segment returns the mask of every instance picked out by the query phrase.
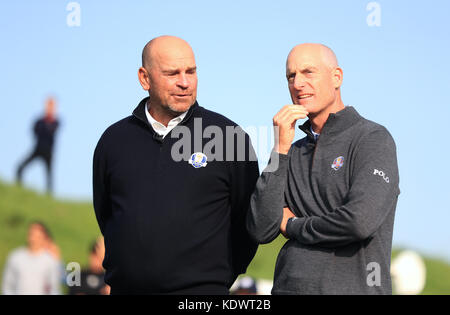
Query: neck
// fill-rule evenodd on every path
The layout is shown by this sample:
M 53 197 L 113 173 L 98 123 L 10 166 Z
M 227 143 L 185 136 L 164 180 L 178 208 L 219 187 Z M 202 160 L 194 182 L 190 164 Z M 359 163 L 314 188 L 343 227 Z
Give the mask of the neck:
M 149 100 L 146 105 L 146 110 L 148 110 L 150 114 L 154 119 L 162 124 L 167 127 L 170 121 L 174 118 L 180 115 L 181 114 L 172 111 L 158 104 L 154 104 Z
M 45 116 L 45 120 L 48 122 L 53 122 L 55 119 L 56 118 L 52 115 L 48 114 Z
M 328 118 L 331 113 L 336 113 L 345 108 L 345 106 L 340 98 L 338 98 L 330 105 L 325 108 L 321 111 L 317 113 L 309 115 L 309 119 L 311 123 L 312 128 L 314 132 L 320 134 Z
M 33 255 L 38 254 L 44 250 L 42 247 L 30 246 L 28 246 L 28 248 L 29 252 L 33 254 Z

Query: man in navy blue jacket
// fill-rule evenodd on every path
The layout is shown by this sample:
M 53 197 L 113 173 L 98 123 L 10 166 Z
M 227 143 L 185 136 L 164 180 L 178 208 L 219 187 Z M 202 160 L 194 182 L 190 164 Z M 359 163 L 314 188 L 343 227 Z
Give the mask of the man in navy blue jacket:
M 112 294 L 227 294 L 230 287 L 238 275 L 245 272 L 257 249 L 247 232 L 245 222 L 250 197 L 259 175 L 258 166 L 249 137 L 234 123 L 225 117 L 199 106 L 197 102 L 197 76 L 195 59 L 191 47 L 182 39 L 170 36 L 164 36 L 152 39 L 143 50 L 143 64 L 138 73 L 142 87 L 149 92 L 149 97 L 142 100 L 132 115 L 112 125 L 103 134 L 94 153 L 93 185 L 95 214 L 105 239 L 106 252 L 104 262 L 106 283 L 110 285 Z

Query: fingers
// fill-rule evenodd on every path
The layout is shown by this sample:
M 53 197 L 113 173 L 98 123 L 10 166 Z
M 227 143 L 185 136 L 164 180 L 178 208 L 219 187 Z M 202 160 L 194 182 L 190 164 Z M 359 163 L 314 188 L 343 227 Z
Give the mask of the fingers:
M 286 105 L 277 113 L 273 119 L 274 126 L 288 125 L 292 124 L 294 122 L 299 119 L 303 119 L 306 118 L 309 113 L 308 112 L 304 106 L 298 105 Z
M 295 217 L 295 215 L 288 207 L 284 207 L 286 208 L 283 208 L 283 218 L 280 226 L 280 230 L 282 234 L 286 237 L 287 237 L 286 233 L 287 223 L 289 218 L 294 217 Z
M 287 113 L 292 112 L 299 112 L 308 114 L 308 111 L 307 111 L 305 106 L 299 105 L 294 105 L 290 104 L 292 105 L 287 105 L 282 108 L 279 112 L 278 114 L 281 116 Z
M 275 130 L 275 142 L 274 151 L 275 151 L 281 154 L 287 154 L 289 151 L 293 140 L 295 136 L 295 125 L 297 120 L 307 118 L 308 112 L 304 106 L 298 105 L 286 105 L 277 113 L 273 119 L 273 123 Z
M 291 217 L 295 217 L 295 214 L 289 209 L 291 208 L 286 207 L 284 208 L 283 209 L 283 216 L 286 217 L 290 218 Z

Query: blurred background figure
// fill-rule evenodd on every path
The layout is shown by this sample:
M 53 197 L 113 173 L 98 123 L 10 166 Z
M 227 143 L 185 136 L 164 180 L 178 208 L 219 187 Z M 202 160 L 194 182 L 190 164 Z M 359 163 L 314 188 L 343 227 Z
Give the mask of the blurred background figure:
M 3 276 L 2 290 L 4 295 L 56 295 L 60 294 L 60 283 L 61 277 L 59 261 L 54 258 L 48 251 L 48 239 L 50 234 L 48 229 L 43 223 L 34 221 L 29 225 L 27 246 L 18 248 L 11 253 L 7 260 Z
M 239 279 L 233 289 L 231 293 L 233 295 L 256 295 L 259 293 L 258 292 L 255 280 L 252 277 L 246 276 Z
M 61 251 L 59 247 L 55 242 L 52 235 L 48 229 L 46 229 L 46 242 L 44 246 L 46 250 L 54 259 L 57 263 L 57 267 L 59 270 L 59 275 L 60 283 L 64 285 L 65 284 L 66 276 L 65 264 L 64 263 L 61 256 Z
M 16 175 L 16 180 L 20 186 L 22 183 L 22 175 L 24 170 L 30 162 L 37 158 L 41 159 L 45 162 L 47 177 L 47 193 L 51 195 L 53 190 L 52 175 L 52 161 L 54 141 L 56 132 L 59 126 L 59 122 L 56 116 L 56 101 L 51 97 L 46 100 L 45 115 L 34 123 L 34 134 L 36 138 L 36 144 L 34 149 L 30 155 L 19 165 Z
M 105 252 L 104 241 L 102 236 L 93 243 L 90 249 L 89 260 L 89 265 L 87 269 L 81 271 L 80 280 L 82 286 L 76 286 L 70 287 L 69 292 L 70 295 L 110 295 L 110 288 L 104 281 L 104 270 L 102 264 L 104 258 Z
M 398 254 L 393 261 L 391 265 L 391 274 L 394 293 L 398 295 L 418 295 L 424 290 L 426 282 L 426 268 L 423 258 L 417 253 L 410 250 L 405 250 Z

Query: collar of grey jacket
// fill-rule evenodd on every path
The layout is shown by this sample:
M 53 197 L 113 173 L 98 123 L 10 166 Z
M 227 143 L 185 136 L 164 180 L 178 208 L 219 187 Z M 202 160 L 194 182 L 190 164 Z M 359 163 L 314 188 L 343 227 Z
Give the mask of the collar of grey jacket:
M 350 127 L 362 118 L 355 109 L 351 106 L 346 106 L 344 109 L 336 113 L 331 113 L 328 118 L 320 134 L 322 138 L 325 135 L 337 134 L 345 130 Z M 306 133 L 309 139 L 315 142 L 315 138 L 311 131 L 311 124 L 310 119 L 303 124 L 299 126 L 299 129 Z

